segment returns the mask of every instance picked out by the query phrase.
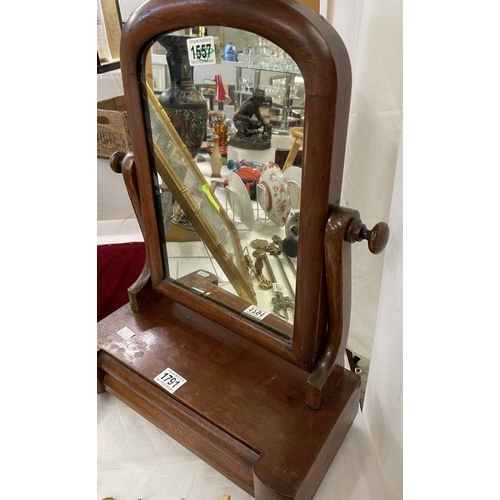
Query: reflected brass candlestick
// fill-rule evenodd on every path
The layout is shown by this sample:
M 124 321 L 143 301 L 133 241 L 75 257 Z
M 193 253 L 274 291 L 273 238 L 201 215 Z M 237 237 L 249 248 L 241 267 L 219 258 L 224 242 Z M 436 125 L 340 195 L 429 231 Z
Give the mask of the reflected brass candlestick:
M 283 250 L 282 244 L 283 242 L 282 238 L 277 235 L 273 235 L 272 238 L 273 243 L 277 245 L 281 252 L 283 254 L 294 274 L 295 276 L 296 274 L 296 270 L 294 265 L 289 256 Z
M 267 268 L 272 281 L 272 283 L 277 283 L 277 281 L 266 253 L 266 249 L 268 245 L 268 241 L 263 239 L 256 239 L 250 242 L 252 247 L 262 251 L 263 253 L 263 258 Z
M 251 254 L 258 259 L 256 266 L 258 261 L 261 270 L 263 266 L 262 260 L 266 265 L 273 284 L 278 282 L 277 281 L 268 258 L 267 253 L 271 245 L 275 246 L 274 244 L 268 245 L 268 241 L 263 239 L 256 239 L 251 242 L 251 246 L 257 249 Z M 289 318 L 287 310 L 294 307 L 294 299 L 287 296 L 284 296 L 282 292 L 275 290 L 275 296 L 272 300 L 273 308 L 274 313 L 288 320 Z M 293 295 L 293 291 L 287 278 L 287 283 Z M 283 265 L 279 262 L 283 272 L 284 273 Z M 275 256 L 279 259 L 278 255 Z
M 288 320 L 288 314 L 287 309 L 294 309 L 294 304 L 293 300 L 289 297 L 285 297 L 281 292 L 276 292 L 276 296 L 272 299 L 273 307 L 273 312 L 281 316 L 280 311 L 283 310 L 286 317 Z
M 258 280 L 260 287 L 264 289 L 268 289 L 272 288 L 272 283 L 262 273 L 264 265 L 263 260 L 265 259 L 266 255 L 265 251 L 261 249 L 256 249 L 252 254 L 256 259 L 255 263 L 253 266 L 252 270 L 256 276 Z
M 278 262 L 281 271 L 284 279 L 290 292 L 293 298 L 295 296 L 293 287 L 292 287 L 279 256 L 281 254 L 281 250 L 280 249 L 275 243 L 270 243 L 265 249 L 266 252 L 268 252 L 275 257 Z

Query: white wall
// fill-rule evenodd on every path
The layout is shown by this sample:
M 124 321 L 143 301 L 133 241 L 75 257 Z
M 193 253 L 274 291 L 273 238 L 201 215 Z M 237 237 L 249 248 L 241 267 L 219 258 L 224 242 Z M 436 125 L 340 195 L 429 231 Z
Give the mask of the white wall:
M 379 221 L 387 221 L 391 204 L 393 184 L 402 127 L 402 0 L 328 0 L 322 7 L 329 21 L 343 39 L 350 57 L 352 69 L 352 92 L 341 203 L 344 206 L 358 210 L 364 223 L 369 229 Z M 357 243 L 352 250 L 352 302 L 351 325 L 348 347 L 354 352 L 367 358 L 371 358 L 384 256 L 370 254 L 365 243 Z
M 132 12 L 137 8 L 144 3 L 144 1 L 138 0 L 118 0 L 118 4 L 119 6 L 122 19 L 123 22 L 127 22 L 126 21 Z
M 321 0 L 321 13 L 337 30 L 344 41 L 350 56 L 353 75 L 352 95 L 343 189 L 341 203 L 359 211 L 362 219 L 369 228 L 382 219 L 388 223 L 391 230 L 390 240 L 384 252 L 378 256 L 371 255 L 364 244 L 353 245 L 353 288 L 351 326 L 349 346 L 352 350 L 371 359 L 363 409 L 363 415 L 376 450 L 381 471 L 392 492 L 390 500 L 400 500 L 403 496 L 403 324 L 402 320 L 403 223 L 402 70 L 402 0 Z
M 403 498 L 403 283 L 403 148 L 401 140 L 396 170 L 392 204 L 389 222 L 391 229 L 391 238 L 385 251 L 384 266 L 373 349 L 363 409 L 363 415 L 377 451 L 380 466 L 387 483 L 393 491 L 396 499 Z

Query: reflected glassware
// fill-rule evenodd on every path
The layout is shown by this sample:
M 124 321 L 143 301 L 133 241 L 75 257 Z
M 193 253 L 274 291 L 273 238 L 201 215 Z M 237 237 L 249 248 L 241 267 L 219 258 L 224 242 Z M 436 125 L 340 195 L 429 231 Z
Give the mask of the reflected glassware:
M 238 54 L 238 62 L 244 66 L 250 68 L 269 70 L 276 71 L 281 71 L 300 74 L 300 70 L 291 57 L 282 49 L 268 40 L 256 36 L 248 37 L 247 53 Z
M 248 54 L 240 53 L 242 54 L 238 54 L 238 62 L 240 62 L 242 64 L 248 64 L 248 63 L 250 60 L 250 55 Z
M 232 62 L 236 61 L 236 50 L 234 44 L 230 42 L 226 44 L 224 51 L 224 60 Z

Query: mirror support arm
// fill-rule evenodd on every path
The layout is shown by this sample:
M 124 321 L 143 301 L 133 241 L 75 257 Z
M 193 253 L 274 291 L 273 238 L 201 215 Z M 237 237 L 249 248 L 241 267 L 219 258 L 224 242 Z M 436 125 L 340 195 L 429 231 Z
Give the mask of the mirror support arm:
M 326 273 L 328 312 L 328 330 L 323 350 L 315 369 L 308 378 L 306 393 L 306 404 L 313 409 L 318 409 L 322 407 L 336 385 L 347 370 L 344 369 L 344 356 L 346 348 L 350 322 L 351 298 L 351 243 L 345 240 L 346 231 L 352 221 L 359 218 L 359 213 L 353 210 L 339 207 L 333 209 L 326 226 L 324 245 L 325 269 Z
M 324 404 L 335 387 L 347 371 L 344 367 L 344 359 L 346 351 L 350 323 L 351 303 L 351 244 L 366 239 L 371 253 L 378 254 L 384 250 L 388 242 L 390 233 L 389 226 L 383 222 L 376 224 L 372 230 L 368 230 L 360 219 L 359 211 L 335 206 L 330 215 L 325 229 L 324 249 L 328 310 L 328 330 L 323 350 L 317 365 L 307 380 L 306 399 L 307 405 L 314 409 L 320 409 Z
M 132 152 L 126 154 L 121 151 L 116 151 L 110 158 L 110 166 L 113 171 L 123 175 L 124 182 L 143 236 L 144 238 L 144 231 L 143 212 L 140 198 L 136 164 Z M 146 253 L 146 260 L 140 275 L 132 285 L 127 289 L 131 310 L 135 313 L 141 313 L 149 306 L 160 299 L 163 296 L 153 289 L 150 270 Z

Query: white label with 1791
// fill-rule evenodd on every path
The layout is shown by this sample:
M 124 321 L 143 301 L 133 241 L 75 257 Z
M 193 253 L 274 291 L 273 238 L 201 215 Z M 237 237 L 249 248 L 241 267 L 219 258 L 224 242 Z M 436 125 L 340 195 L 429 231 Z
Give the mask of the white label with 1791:
M 170 368 L 167 368 L 153 379 L 156 382 L 164 388 L 170 393 L 174 393 L 178 389 L 187 381 Z
M 242 313 L 242 314 L 257 320 L 261 321 L 270 314 L 269 313 L 269 312 L 260 308 L 256 306 L 252 305 L 245 309 Z

